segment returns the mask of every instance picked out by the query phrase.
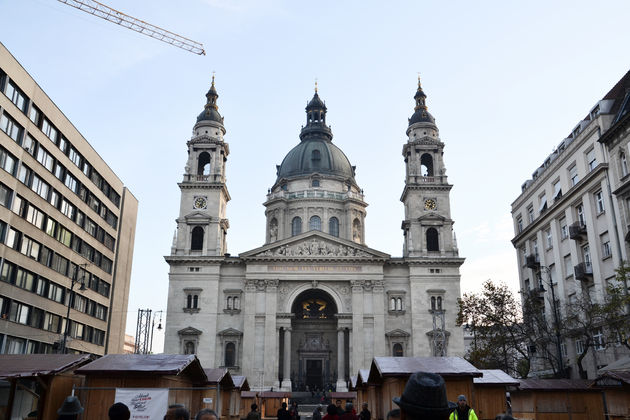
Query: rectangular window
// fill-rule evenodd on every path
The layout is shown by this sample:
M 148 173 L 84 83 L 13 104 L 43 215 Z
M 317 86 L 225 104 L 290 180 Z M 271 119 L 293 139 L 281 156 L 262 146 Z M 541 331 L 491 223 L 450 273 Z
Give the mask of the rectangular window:
M 49 217 L 48 219 L 47 219 L 45 232 L 51 237 L 55 237 L 56 233 L 57 222 L 53 219 Z
M 9 205 L 11 198 L 12 194 L 12 190 L 10 189 L 6 186 L 4 184 L 0 183 L 0 205 L 4 206 L 5 207 L 9 207 Z M 0 239 L 1 241 L 1 236 Z
M 39 256 L 40 244 L 24 234 L 21 246 L 19 251 L 26 256 L 31 258 L 37 260 Z
M 65 177 L 64 184 L 72 191 L 76 193 L 77 192 L 77 188 L 78 186 L 76 178 L 75 178 L 68 172 L 67 172 Z
M 551 230 L 549 227 L 545 232 L 547 249 L 549 249 L 553 247 L 553 240 Z
M 578 356 L 584 353 L 584 344 L 582 340 L 580 339 L 576 340 L 575 339 L 575 344 L 576 352 Z
M 569 173 L 569 177 L 571 186 L 572 186 L 576 185 L 579 181 L 579 179 L 577 171 L 577 167 L 575 164 L 568 169 Z
M 553 198 L 554 200 L 558 200 L 562 196 L 562 192 L 561 188 L 560 179 L 553 184 Z
M 96 223 L 91 220 L 91 219 L 86 217 L 85 220 L 84 230 L 90 234 L 91 236 L 95 236 L 96 232 Z
M 559 222 L 560 226 L 561 238 L 563 240 L 568 238 L 568 229 L 566 221 L 566 218 L 563 217 Z
M 28 105 L 28 100 L 26 96 L 13 82 L 14 81 L 9 81 L 6 87 L 5 91 L 6 95 L 22 112 L 26 112 L 26 109 Z
M 516 220 L 517 224 L 517 232 L 520 233 L 523 231 L 523 221 L 521 216 L 519 215 Z
M 49 197 L 49 202 L 53 207 L 58 208 L 59 204 L 60 196 L 58 192 L 56 190 L 52 189 Z
M 25 290 L 32 291 L 34 287 L 34 278 L 35 280 L 34 274 L 29 271 L 25 270 L 18 266 L 16 273 L 15 285 Z
M 12 228 L 8 228 L 5 240 L 5 244 L 9 247 L 18 251 L 19 247 L 21 235 L 21 232 L 17 231 L 16 230 Z
M 593 343 L 595 350 L 603 350 L 606 348 L 605 339 L 602 328 L 599 328 L 594 331 L 593 336 Z
M 74 147 L 71 146 L 69 151 L 69 155 L 68 155 L 70 159 L 77 167 L 81 168 L 81 156 Z
M 45 217 L 44 213 L 35 207 L 29 204 L 26 215 L 26 220 L 40 229 L 42 229 L 44 222 Z
M 41 119 L 41 112 L 37 107 L 33 105 L 30 110 L 28 115 L 30 120 L 38 127 Z
M 606 232 L 601 235 L 600 234 L 600 238 L 602 249 L 602 258 L 607 258 L 611 256 L 612 255 L 611 246 L 610 244 L 608 232 Z
M 100 206 L 100 202 L 99 201 L 94 195 L 90 194 L 89 193 L 88 200 L 88 205 L 97 213 L 99 213 Z
M 10 174 L 14 176 L 17 160 L 17 159 L 4 148 L 0 147 L 0 167 Z
M 61 181 L 63 181 L 65 177 L 65 169 L 61 164 L 57 163 L 55 166 L 54 170 L 53 174 L 54 172 L 55 177 Z
M 39 262 L 43 265 L 50 267 L 52 264 L 52 258 L 54 254 L 53 251 L 48 248 L 44 246 L 42 246 L 40 252 Z
M 65 154 L 67 154 L 67 150 L 69 143 L 67 139 L 63 136 L 60 136 L 59 144 L 58 146 L 61 151 Z
M 14 279 L 15 270 L 16 266 L 8 261 L 4 260 L 4 262 L 2 266 L 2 270 L 0 272 L 0 280 L 3 281 L 7 283 L 12 283 Z
M 37 295 L 46 297 L 47 295 L 47 290 L 49 281 L 45 278 L 39 277 L 37 282 L 37 286 L 35 291 Z
M 48 193 L 50 189 L 50 186 L 37 175 L 33 173 L 31 185 L 31 189 L 37 194 L 46 200 L 48 197 Z
M 605 210 L 604 203 L 604 199 L 602 191 L 601 190 L 595 193 L 595 197 L 597 212 L 599 214 L 603 213 Z
M 46 312 L 41 309 L 35 308 L 33 308 L 31 312 L 31 317 L 28 325 L 34 328 L 42 328 L 44 319 L 45 313 Z
M 593 170 L 597 165 L 597 161 L 595 156 L 595 152 L 594 148 L 586 152 L 586 156 L 589 172 Z
M 584 208 L 582 204 L 581 204 L 577 206 L 576 205 L 576 210 L 577 218 L 581 225 L 585 225 L 585 219 Z
M 28 133 L 24 138 L 24 140 L 22 146 L 30 155 L 34 155 L 37 143 Z
M 534 213 L 533 208 L 531 205 L 527 208 L 528 218 L 528 222 L 531 223 L 534 221 Z
M 6 133 L 9 137 L 19 144 L 20 144 L 23 131 L 23 127 L 17 123 L 14 119 L 4 112 L 0 117 L 0 129 Z
M 11 210 L 16 214 L 21 217 L 25 214 L 25 210 L 27 206 L 26 202 L 24 200 L 21 196 L 17 195 L 16 195 L 11 206 Z
M 59 303 L 63 303 L 64 301 L 64 288 L 57 284 L 52 282 L 49 283 L 48 292 L 48 299 L 52 300 Z
M 532 253 L 537 257 L 537 261 L 539 255 L 537 241 L 535 238 L 532 242 Z
M 44 118 L 43 118 L 41 130 L 52 142 L 56 144 L 57 142 L 57 135 L 58 133 L 56 128 L 52 125 L 48 119 Z
M 564 258 L 564 266 L 566 278 L 567 277 L 573 276 L 574 272 L 574 269 L 572 263 L 571 256 L 567 254 Z
M 11 321 L 26 325 L 27 324 L 30 307 L 21 303 L 14 301 L 11 302 L 9 317 Z
M 57 234 L 56 239 L 60 242 L 68 247 L 70 247 L 72 240 L 72 233 L 62 226 L 60 224 L 57 230 Z
M 539 198 L 539 204 L 540 202 L 539 210 L 539 214 L 540 214 L 547 210 L 547 204 L 546 195 L 544 192 Z
M 80 312 L 85 312 L 87 299 L 84 297 L 78 294 L 74 294 L 73 301 L 73 305 L 74 309 Z
M 62 198 L 61 203 L 60 211 L 70 219 L 72 220 L 74 218 L 76 209 L 74 205 L 73 205 L 64 198 Z
M 589 245 L 587 244 L 582 247 L 582 253 L 584 261 L 585 264 L 587 268 L 590 268 L 592 263 Z
M 32 172 L 23 162 L 19 167 L 17 177 L 19 181 L 28 186 L 30 181 L 30 177 Z
M 75 222 L 78 226 L 83 227 L 85 217 L 84 213 L 79 210 L 77 210 L 76 213 L 76 218 Z
M 40 146 L 37 151 L 36 159 L 50 172 L 53 172 L 54 163 L 54 159 L 47 151 L 47 150 Z
M 50 313 L 46 313 L 44 320 L 44 329 L 55 333 L 59 333 L 60 331 L 61 321 L 61 317 L 57 315 Z

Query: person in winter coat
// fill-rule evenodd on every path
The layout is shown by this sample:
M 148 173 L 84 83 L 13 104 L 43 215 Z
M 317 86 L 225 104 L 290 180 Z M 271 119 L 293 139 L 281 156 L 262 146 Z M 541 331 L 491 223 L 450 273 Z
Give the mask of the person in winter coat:
M 457 408 L 452 412 L 449 418 L 451 420 L 479 420 L 475 413 L 473 409 L 467 404 L 467 400 L 465 395 L 459 395 L 457 404 Z

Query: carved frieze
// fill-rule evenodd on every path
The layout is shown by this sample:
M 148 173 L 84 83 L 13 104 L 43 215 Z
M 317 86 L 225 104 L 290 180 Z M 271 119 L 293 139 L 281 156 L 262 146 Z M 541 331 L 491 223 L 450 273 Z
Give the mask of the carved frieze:
M 326 242 L 322 240 L 313 239 L 305 242 L 281 246 L 278 248 L 267 250 L 259 255 L 264 256 L 293 256 L 334 257 L 370 257 L 371 254 L 359 249 L 341 244 L 334 244 Z

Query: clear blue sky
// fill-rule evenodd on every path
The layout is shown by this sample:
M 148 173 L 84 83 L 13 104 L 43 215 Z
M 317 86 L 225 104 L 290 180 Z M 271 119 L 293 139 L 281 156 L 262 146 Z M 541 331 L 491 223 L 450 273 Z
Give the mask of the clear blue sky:
M 216 71 L 216 83 L 231 153 L 228 160 L 228 186 L 232 199 L 227 208 L 229 220 L 228 249 L 234 256 L 264 243 L 264 198 L 275 179 L 275 166 L 297 142 L 307 100 L 312 96 L 314 80 L 318 79 L 320 96 L 326 101 L 335 142 L 357 167 L 356 178 L 368 201 L 367 245 L 395 256 L 401 256 L 403 207 L 399 200 L 405 178 L 402 150 L 408 118 L 412 113 L 417 73 L 421 73 L 429 109 L 436 119 L 444 143 L 448 180 L 455 185 L 451 193 L 452 212 L 461 255 L 467 259 L 462 269 L 462 291 L 475 291 L 485 279 L 502 280 L 517 289 L 517 276 L 510 205 L 519 193 L 521 185 L 560 141 L 630 67 L 629 1 L 430 2 L 207 0 L 105 0 L 108 6 L 203 43 L 208 55 L 199 57 L 97 18 L 53 0 L 0 0 L 0 39 L 96 149 L 140 201 L 128 317 L 127 333 L 135 334 L 137 308 L 166 309 L 168 267 L 162 258 L 169 253 L 179 207 L 179 188 L 186 159 L 186 144 L 197 114 L 202 110 L 212 71 Z

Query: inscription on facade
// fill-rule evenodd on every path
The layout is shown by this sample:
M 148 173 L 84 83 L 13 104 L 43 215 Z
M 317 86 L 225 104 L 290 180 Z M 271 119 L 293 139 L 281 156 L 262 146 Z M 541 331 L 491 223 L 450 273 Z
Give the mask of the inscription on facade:
M 266 269 L 270 272 L 362 272 L 362 267 L 358 266 L 331 266 L 309 265 L 268 265 Z

